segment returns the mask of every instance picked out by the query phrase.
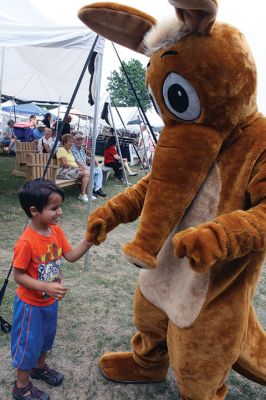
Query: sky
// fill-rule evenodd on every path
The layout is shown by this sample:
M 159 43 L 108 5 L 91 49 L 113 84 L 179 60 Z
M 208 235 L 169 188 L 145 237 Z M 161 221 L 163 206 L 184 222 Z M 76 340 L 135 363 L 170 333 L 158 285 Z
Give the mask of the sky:
M 261 111 L 266 114 L 266 46 L 265 42 L 266 32 L 266 1 L 262 0 L 219 0 L 219 8 L 217 20 L 224 21 L 236 26 L 244 33 L 251 48 L 257 65 L 258 73 L 258 102 Z M 63 25 L 67 25 L 75 23 L 82 24 L 77 17 L 77 13 L 80 7 L 95 1 L 74 0 L 72 1 L 60 0 L 28 0 L 40 9 L 44 16 L 49 16 L 56 24 Z M 117 2 L 123 3 L 142 10 L 160 20 L 174 14 L 174 10 L 167 0 L 118 0 Z M 106 85 L 108 76 L 110 72 L 119 68 L 120 64 L 110 42 L 107 42 L 103 60 L 102 87 Z M 149 60 L 146 57 L 117 45 L 117 49 L 121 59 L 126 62 L 132 58 L 139 58 L 145 66 Z

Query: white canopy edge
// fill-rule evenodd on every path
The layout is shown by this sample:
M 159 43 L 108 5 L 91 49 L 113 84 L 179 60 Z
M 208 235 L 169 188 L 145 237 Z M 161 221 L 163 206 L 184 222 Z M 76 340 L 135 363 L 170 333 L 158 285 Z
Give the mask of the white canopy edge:
M 43 26 L 29 25 L 25 26 L 24 24 L 16 25 L 9 23 L 1 22 L 0 33 L 0 46 L 11 47 L 33 46 L 40 47 L 60 48 L 71 49 L 84 49 L 88 50 L 92 45 L 95 39 L 96 35 L 94 32 L 90 31 L 86 27 L 74 26 L 67 27 L 55 26 Z M 104 39 L 98 41 L 96 48 L 98 52 L 103 53 L 104 47 Z

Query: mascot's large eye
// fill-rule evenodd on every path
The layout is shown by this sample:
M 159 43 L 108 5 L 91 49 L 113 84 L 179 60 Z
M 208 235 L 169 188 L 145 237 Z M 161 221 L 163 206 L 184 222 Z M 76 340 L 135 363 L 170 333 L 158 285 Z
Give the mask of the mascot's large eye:
M 196 119 L 200 116 L 201 111 L 201 107 L 199 98 L 195 90 L 191 84 L 187 80 L 181 76 L 175 73 L 170 73 L 166 78 L 163 85 L 163 95 L 165 103 L 170 112 L 180 119 L 186 121 L 192 121 Z

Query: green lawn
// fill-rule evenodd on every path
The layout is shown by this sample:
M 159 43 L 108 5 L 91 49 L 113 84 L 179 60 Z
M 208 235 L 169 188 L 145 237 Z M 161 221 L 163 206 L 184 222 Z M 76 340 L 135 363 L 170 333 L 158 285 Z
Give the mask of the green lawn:
M 134 267 L 125 260 L 120 251 L 121 244 L 132 239 L 136 228 L 136 223 L 119 227 L 110 234 L 108 241 L 98 247 L 94 247 L 90 252 L 89 271 L 83 272 L 84 260 L 71 264 L 65 263 L 64 283 L 69 289 L 69 293 L 60 305 L 58 333 L 55 346 L 49 357 L 49 363 L 65 373 L 65 381 L 61 388 L 49 389 L 53 400 L 83 400 L 94 399 L 130 400 L 137 399 L 176 400 L 178 396 L 174 377 L 171 369 L 166 381 L 162 384 L 144 385 L 124 385 L 107 382 L 98 371 L 97 360 L 104 351 L 128 350 L 130 346 L 130 339 L 135 331 L 133 323 L 132 300 L 138 272 Z M 13 245 L 23 229 L 26 219 L 18 204 L 17 191 L 24 181 L 20 178 L 13 178 L 11 172 L 15 158 L 0 157 L 0 284 L 2 284 L 11 263 Z M 63 218 L 60 224 L 74 245 L 84 236 L 87 214 L 86 206 L 77 200 L 78 188 L 65 189 L 66 199 L 63 205 Z M 229 389 L 228 400 L 266 400 L 265 388 L 251 382 L 232 371 L 229 380 Z M 16 375 L 10 364 L 9 349 L 9 336 L 0 332 L 0 400 L 11 400 L 10 392 Z M 266 298 L 266 275 L 264 271 L 256 294 L 255 305 L 261 321 L 266 327 L 266 314 L 265 310 Z M 12 316 L 12 306 L 15 288 L 12 277 L 0 312 L 11 322 Z M 123 188 L 110 180 L 104 188 L 110 197 Z M 103 204 L 105 200 L 98 199 L 93 206 Z M 45 390 L 45 384 L 38 383 L 39 387 Z M 137 177 L 129 180 L 135 182 Z

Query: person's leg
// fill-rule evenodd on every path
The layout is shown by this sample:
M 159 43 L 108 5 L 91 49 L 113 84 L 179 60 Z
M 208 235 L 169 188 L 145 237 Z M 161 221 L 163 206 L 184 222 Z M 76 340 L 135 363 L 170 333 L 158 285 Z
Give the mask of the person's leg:
M 82 196 L 86 196 L 88 190 L 89 178 L 89 172 L 87 171 L 81 171 L 79 174 L 78 178 L 81 179 L 81 188 L 80 195 Z
M 147 301 L 137 287 L 134 300 L 134 312 L 135 322 L 138 332 L 132 339 L 133 352 L 110 352 L 103 355 L 100 360 L 100 367 L 104 376 L 109 380 L 123 382 L 159 382 L 165 379 L 169 365 L 169 359 L 166 341 L 168 322 L 168 318 L 165 313 Z
M 29 385 L 29 380 L 30 372 L 29 370 L 25 371 L 23 370 L 17 369 L 17 377 L 16 384 L 17 388 L 21 389 L 22 388 L 27 387 L 28 383 Z
M 100 188 L 101 190 L 102 186 L 103 176 L 102 171 L 100 167 L 95 167 L 94 170 L 94 191 L 97 192 Z
M 251 305 L 249 312 L 248 327 L 244 342 L 242 346 L 240 355 L 237 361 L 233 366 L 234 371 L 235 370 L 243 376 L 247 377 L 249 379 L 262 385 L 266 385 L 266 333 L 259 321 L 256 315 L 253 305 Z
M 12 364 L 17 370 L 17 379 L 12 391 L 13 398 L 17 399 L 31 394 L 35 396 L 36 394 L 36 399 L 41 398 L 46 400 L 50 399 L 49 395 L 39 390 L 32 385 L 29 379 L 31 369 L 36 363 L 40 357 L 43 340 L 43 325 L 40 311 L 40 307 L 33 306 L 26 304 L 16 297 L 14 305 L 14 313 L 11 340 L 11 346 Z
M 120 180 L 123 178 L 123 174 L 122 165 L 120 161 L 119 160 L 115 160 L 112 164 L 112 167 L 115 173 L 114 172 L 114 177 Z
M 123 175 L 122 166 L 121 162 L 118 160 L 116 160 L 110 163 L 105 163 L 105 166 L 113 169 L 114 171 L 114 178 L 121 180 Z
M 95 167 L 94 170 L 94 185 L 93 194 L 96 196 L 105 197 L 108 195 L 102 190 L 103 174 L 101 167 Z
M 138 174 L 132 171 L 129 166 L 127 159 L 125 159 L 127 158 L 123 159 L 123 161 L 125 168 L 127 171 L 129 176 L 134 176 L 138 175 Z
M 42 313 L 44 338 L 43 342 L 42 351 L 40 356 L 34 368 L 31 369 L 30 374 L 31 378 L 44 381 L 49 385 L 54 386 L 58 386 L 63 382 L 64 376 L 62 373 L 55 370 L 51 368 L 45 363 L 47 351 L 51 350 L 53 346 L 54 340 L 56 335 L 57 325 L 57 320 L 58 302 L 56 302 L 51 305 L 43 308 Z
M 248 296 L 245 290 L 239 295 L 240 291 L 234 290 L 227 290 L 226 302 L 223 296 L 218 297 L 213 301 L 207 304 L 191 326 L 183 328 L 178 328 L 170 320 L 168 330 L 167 343 L 172 366 L 174 370 L 179 390 L 184 400 L 222 400 L 226 397 L 227 388 L 225 382 L 228 374 L 234 363 L 238 360 L 242 350 L 248 327 L 248 323 L 249 303 L 244 301 Z M 240 302 L 243 307 L 238 307 Z
M 45 365 L 46 355 L 48 353 L 44 352 L 42 353 L 41 354 L 35 366 L 35 368 L 39 369 L 43 369 Z
M 14 151 L 16 142 L 15 139 L 11 139 L 7 152 L 10 153 L 8 152 Z

